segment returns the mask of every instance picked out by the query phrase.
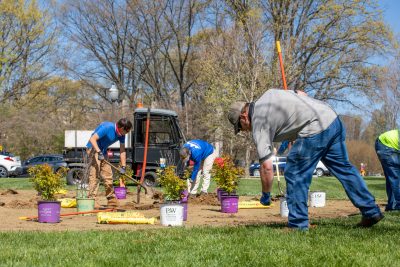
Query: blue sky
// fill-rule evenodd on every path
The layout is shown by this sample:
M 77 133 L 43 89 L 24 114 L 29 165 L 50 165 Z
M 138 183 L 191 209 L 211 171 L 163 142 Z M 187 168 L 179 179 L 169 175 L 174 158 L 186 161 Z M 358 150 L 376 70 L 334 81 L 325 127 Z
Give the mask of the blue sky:
M 386 23 L 390 26 L 398 40 L 400 41 L 400 0 L 377 0 L 383 12 L 383 18 Z M 365 114 L 365 110 L 361 110 L 355 109 L 351 106 L 346 104 L 336 104 L 335 109 L 339 114 L 343 114 L 362 115 L 362 116 L 366 122 L 370 119 L 370 114 L 366 113 Z M 371 60 L 371 63 L 382 65 L 386 64 L 389 58 L 381 55 L 376 57 Z M 355 101 L 360 106 L 365 100 L 361 98 L 359 102 Z
M 400 12 L 400 1 L 398 0 L 380 0 L 379 3 L 384 11 L 383 16 L 384 16 L 384 20 L 390 25 L 397 36 L 400 35 L 400 20 L 399 16 Z

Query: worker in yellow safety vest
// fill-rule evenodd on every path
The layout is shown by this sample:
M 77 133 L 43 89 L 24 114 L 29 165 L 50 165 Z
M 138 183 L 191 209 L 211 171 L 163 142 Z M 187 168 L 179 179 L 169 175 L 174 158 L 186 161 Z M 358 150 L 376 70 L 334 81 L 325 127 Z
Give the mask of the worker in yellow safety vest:
M 400 144 L 399 146 L 400 140 L 399 136 L 400 134 L 400 129 L 396 129 L 394 130 L 388 131 L 382 134 L 376 139 L 375 148 L 377 154 L 382 166 L 384 173 L 386 181 L 386 189 L 388 201 L 385 211 L 389 211 L 400 210 Z

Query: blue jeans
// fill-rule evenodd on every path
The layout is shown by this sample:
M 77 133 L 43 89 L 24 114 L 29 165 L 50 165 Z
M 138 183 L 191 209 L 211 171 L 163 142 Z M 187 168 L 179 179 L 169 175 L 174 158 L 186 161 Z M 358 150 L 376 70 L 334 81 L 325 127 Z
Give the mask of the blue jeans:
M 375 143 L 375 149 L 382 166 L 386 180 L 386 189 L 388 200 L 388 202 L 385 210 L 400 210 L 400 152 L 381 143 L 378 138 Z
M 355 167 L 349 162 L 348 155 L 345 143 L 345 128 L 338 117 L 327 129 L 320 133 L 306 138 L 298 138 L 291 149 L 287 158 L 287 164 L 284 173 L 287 185 L 287 201 L 289 212 L 288 223 L 289 227 L 303 229 L 307 229 L 309 225 L 307 200 L 308 202 L 308 192 L 313 173 L 320 159 L 329 170 L 342 184 L 350 200 L 361 212 L 364 217 L 371 217 L 381 214 L 380 208 L 376 205 L 373 195 L 369 192 L 365 182 Z

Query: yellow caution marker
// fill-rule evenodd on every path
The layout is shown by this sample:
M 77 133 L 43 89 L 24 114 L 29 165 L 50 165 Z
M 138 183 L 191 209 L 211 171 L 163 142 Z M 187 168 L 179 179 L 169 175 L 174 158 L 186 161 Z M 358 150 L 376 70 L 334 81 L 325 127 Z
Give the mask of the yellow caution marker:
M 57 200 L 61 202 L 61 207 L 64 208 L 75 208 L 77 206 L 77 202 L 76 199 L 72 198 L 62 198 Z
M 66 195 L 68 192 L 66 189 L 61 189 L 56 192 L 54 193 L 57 194 Z

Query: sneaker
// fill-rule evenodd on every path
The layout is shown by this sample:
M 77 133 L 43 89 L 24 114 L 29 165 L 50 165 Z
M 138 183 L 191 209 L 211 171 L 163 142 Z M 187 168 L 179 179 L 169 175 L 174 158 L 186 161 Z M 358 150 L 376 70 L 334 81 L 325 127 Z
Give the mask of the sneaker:
M 118 200 L 115 198 L 112 198 L 108 199 L 107 207 L 110 208 L 114 208 L 118 207 Z
M 384 218 L 384 215 L 382 213 L 378 213 L 380 214 L 370 217 L 362 217 L 361 222 L 357 224 L 357 226 L 366 228 L 371 227 L 375 224 L 377 223 Z

